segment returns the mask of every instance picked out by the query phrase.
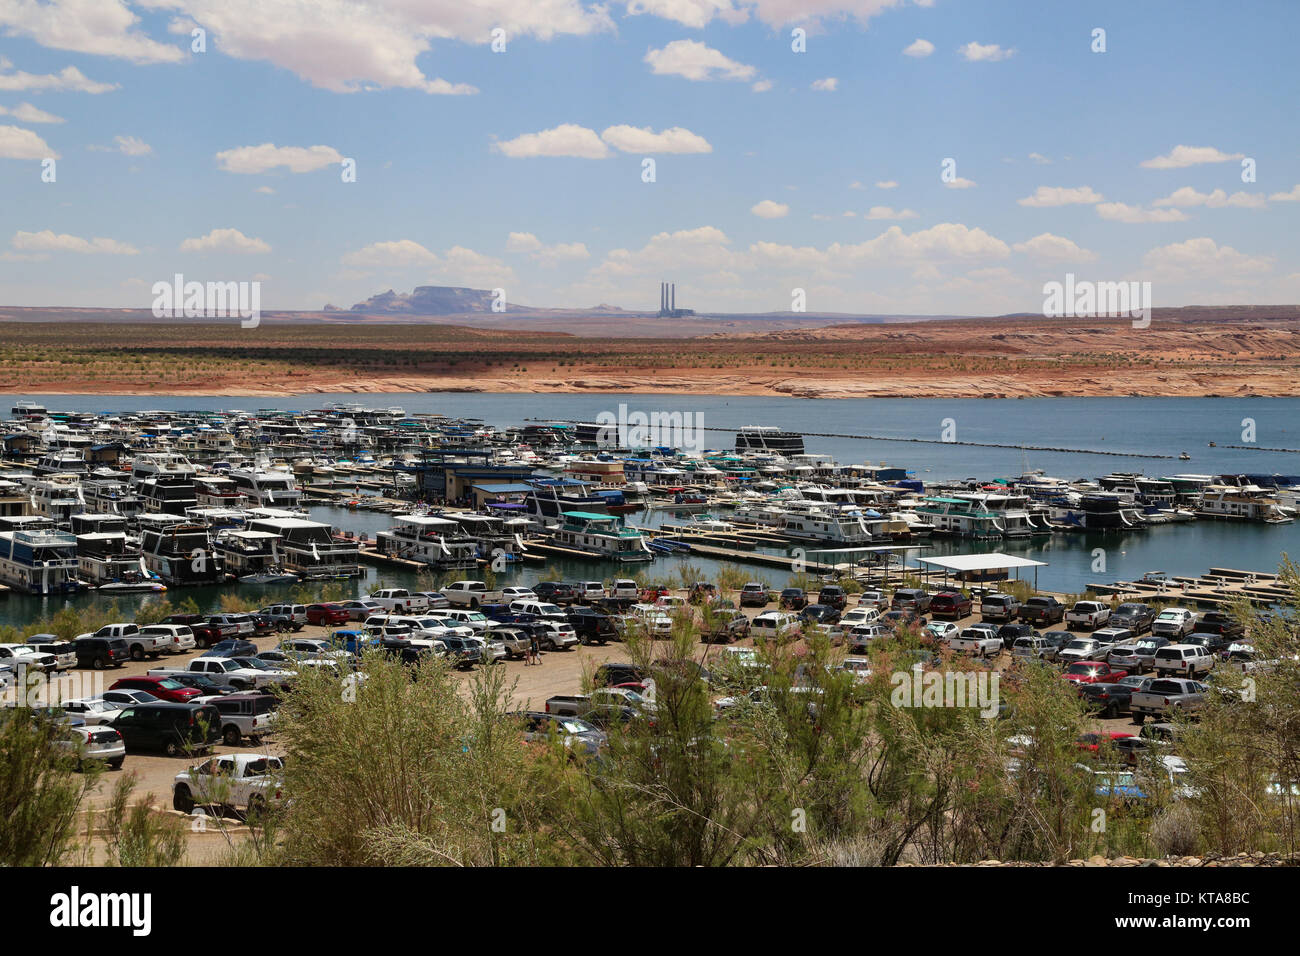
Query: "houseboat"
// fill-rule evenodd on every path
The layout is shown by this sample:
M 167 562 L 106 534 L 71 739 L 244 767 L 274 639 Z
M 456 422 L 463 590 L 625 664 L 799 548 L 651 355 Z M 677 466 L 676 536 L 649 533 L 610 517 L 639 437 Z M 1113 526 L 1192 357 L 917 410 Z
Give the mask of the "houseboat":
M 383 554 L 419 562 L 441 570 L 477 568 L 479 543 L 466 534 L 461 524 L 448 518 L 417 514 L 395 515 L 395 524 L 389 530 L 377 533 L 377 550 Z
M 577 511 L 565 511 L 563 515 L 563 522 L 552 534 L 551 540 L 558 546 L 625 563 L 632 562 L 652 561 L 655 555 L 648 547 L 640 532 L 621 526 L 618 518 L 610 515 Z
M 141 550 L 146 569 L 168 586 L 187 585 L 208 585 L 220 582 L 225 574 L 218 554 L 212 549 L 207 527 L 182 520 L 178 522 L 154 522 L 150 528 L 142 525 Z
M 253 507 L 270 507 L 291 510 L 299 508 L 301 496 L 293 473 L 287 470 L 274 470 L 232 469 L 228 474 L 229 479 L 234 483 L 235 489 L 247 499 Z
M 761 426 L 743 426 L 736 435 L 735 450 L 739 453 L 755 452 L 774 453 L 787 456 L 804 454 L 805 450 L 803 435 L 795 432 L 787 432 L 775 427 Z
M 292 582 L 299 580 L 297 575 L 282 568 L 280 551 L 281 539 L 279 534 L 266 531 L 256 531 L 240 528 L 218 531 L 213 540 L 214 550 L 220 555 L 225 571 L 236 576 L 240 583 L 263 583 Z
M 76 539 L 71 533 L 49 530 L 0 531 L 0 581 L 19 591 L 40 596 L 63 594 L 76 591 L 80 586 L 76 575 L 78 564 L 76 552 Z
M 248 530 L 267 532 L 281 536 L 282 568 L 306 580 L 317 580 L 358 577 L 364 574 L 357 542 L 337 538 L 328 524 L 294 516 L 268 516 L 268 509 L 261 509 L 248 523 Z
M 1294 513 L 1280 505 L 1272 490 L 1253 485 L 1211 485 L 1204 489 L 1196 515 L 1207 518 L 1259 522 L 1273 524 L 1287 523 L 1294 520 Z
M 983 538 L 1001 538 L 1003 531 L 998 515 L 988 510 L 981 504 L 968 499 L 954 496 L 930 496 L 922 499 L 914 511 L 934 527 L 933 534 L 960 537 Z

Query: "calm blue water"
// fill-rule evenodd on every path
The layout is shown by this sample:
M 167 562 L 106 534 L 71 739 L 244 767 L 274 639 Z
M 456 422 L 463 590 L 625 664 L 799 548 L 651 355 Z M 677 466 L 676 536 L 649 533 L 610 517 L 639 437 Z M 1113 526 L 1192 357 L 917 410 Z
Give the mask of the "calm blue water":
M 328 402 L 352 402 L 479 419 L 502 427 L 541 417 L 590 421 L 625 402 L 631 411 L 691 412 L 707 426 L 762 424 L 802 431 L 939 439 L 944 419 L 954 419 L 958 441 L 996 442 L 1174 455 L 1188 451 L 1191 462 L 944 445 L 808 437 L 808 452 L 830 454 L 843 463 L 872 462 L 907 468 L 923 479 L 1016 476 L 1027 467 L 1065 478 L 1094 477 L 1116 470 L 1152 474 L 1248 472 L 1300 474 L 1300 454 L 1209 448 L 1206 443 L 1242 444 L 1242 419 L 1253 418 L 1259 446 L 1300 447 L 1300 399 L 1167 399 L 1130 398 L 989 400 L 899 399 L 829 400 L 651 395 L 419 394 L 346 394 L 309 394 L 285 399 L 173 396 L 8 395 L 10 402 L 29 397 L 52 409 L 121 412 L 148 409 L 317 408 Z M 1039 571 L 1039 584 L 1057 591 L 1081 591 L 1091 582 L 1131 579 L 1151 570 L 1198 575 L 1213 565 L 1273 571 L 1282 553 L 1300 554 L 1300 522 L 1275 527 L 1200 521 L 1149 528 L 1142 532 L 1056 535 L 1044 541 L 1004 541 L 1000 549 L 1050 563 Z M 320 506 L 313 513 L 341 529 L 372 533 L 388 526 L 388 516 Z M 0 623 L 19 623 L 54 612 L 63 602 L 13 596 L 0 603 Z M 613 572 L 592 562 L 549 562 L 567 578 L 602 577 Z M 924 554 L 936 556 L 990 550 L 969 542 L 936 540 Z M 668 577 L 686 559 L 708 574 L 716 567 L 709 559 L 693 558 L 656 560 L 652 573 Z M 203 607 L 216 607 L 219 589 L 174 591 L 176 600 L 192 595 Z M 508 577 L 529 584 L 546 570 L 530 567 Z M 728 448 L 734 435 L 710 432 L 706 443 Z M 1106 571 L 1092 571 L 1096 548 L 1105 549 Z M 262 588 L 267 604 L 283 595 L 287 588 Z M 359 594 L 376 584 L 374 569 L 369 579 L 355 583 Z M 755 575 L 778 584 L 778 572 L 766 568 Z M 405 584 L 402 573 L 383 571 L 385 580 Z M 645 515 L 631 515 L 633 523 L 653 523 Z M 77 603 L 101 600 L 83 595 Z

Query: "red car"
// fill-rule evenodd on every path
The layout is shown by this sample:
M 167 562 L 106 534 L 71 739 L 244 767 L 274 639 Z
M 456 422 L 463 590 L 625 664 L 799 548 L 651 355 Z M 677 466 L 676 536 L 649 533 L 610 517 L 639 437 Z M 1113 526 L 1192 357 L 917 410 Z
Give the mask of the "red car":
M 1113 745 L 1115 741 L 1136 736 L 1130 733 L 1122 732 L 1092 732 L 1081 735 L 1075 742 L 1076 747 L 1091 754 L 1097 754 L 1103 745 L 1108 743 Z
M 306 609 L 307 622 L 311 625 L 324 626 L 332 626 L 346 623 L 350 620 L 348 610 L 335 603 L 309 604 Z
M 121 678 L 112 685 L 111 690 L 139 690 L 147 692 L 164 701 L 176 703 L 188 703 L 194 698 L 202 696 L 202 692 L 195 688 L 187 686 L 169 678 L 144 676 Z
M 959 592 L 944 592 L 934 596 L 931 600 L 929 610 L 931 617 L 950 617 L 956 621 L 971 614 L 972 610 L 972 600 Z
M 1061 676 L 1065 680 L 1078 684 L 1115 683 L 1128 675 L 1127 671 L 1112 669 L 1108 663 L 1100 661 L 1084 661 L 1071 664 Z

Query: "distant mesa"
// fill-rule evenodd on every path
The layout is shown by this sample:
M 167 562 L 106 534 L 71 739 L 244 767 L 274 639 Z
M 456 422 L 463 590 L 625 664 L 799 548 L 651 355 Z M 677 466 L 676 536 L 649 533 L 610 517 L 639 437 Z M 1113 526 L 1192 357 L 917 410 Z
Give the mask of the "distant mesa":
M 491 291 L 460 287 L 432 286 L 418 286 L 409 294 L 398 293 L 391 289 L 351 306 L 351 312 L 371 314 L 456 315 L 493 312 L 494 295 Z M 507 313 L 528 313 L 541 311 L 510 302 L 506 299 L 503 311 Z

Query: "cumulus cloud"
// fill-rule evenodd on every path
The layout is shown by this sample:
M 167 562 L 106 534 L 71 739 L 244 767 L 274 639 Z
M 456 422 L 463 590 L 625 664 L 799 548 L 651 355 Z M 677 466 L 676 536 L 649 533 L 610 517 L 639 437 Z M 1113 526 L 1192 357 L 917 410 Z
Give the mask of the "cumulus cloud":
M 57 0 L 47 3 L 17 0 L 0 4 L 0 24 L 6 35 L 28 38 L 48 48 L 87 54 L 124 58 L 136 63 L 178 63 L 184 58 L 180 47 L 157 42 L 138 29 L 139 19 L 122 0 Z
M 1300 202 L 1300 184 L 1296 184 L 1292 189 L 1286 192 L 1280 192 L 1274 193 L 1269 197 L 1271 201 L 1280 202 L 1289 202 L 1291 201 Z
M 59 154 L 53 150 L 42 138 L 33 131 L 10 125 L 0 125 L 0 158 L 19 159 L 59 158 Z
M 182 241 L 179 248 L 182 252 L 252 254 L 270 253 L 271 249 L 270 245 L 261 239 L 246 236 L 235 228 L 216 228 L 204 236 L 196 238 L 188 238 Z
M 330 165 L 336 165 L 342 162 L 343 156 L 333 147 L 322 145 L 307 147 L 278 147 L 271 143 L 266 143 L 256 146 L 238 147 L 216 153 L 216 158 L 219 168 L 228 172 L 240 174 L 260 174 L 284 166 L 290 173 L 304 173 L 318 170 Z
M 116 135 L 114 139 L 114 145 L 108 146 L 91 145 L 87 149 L 100 152 L 118 152 L 130 156 L 140 156 L 152 153 L 152 147 L 135 136 L 127 135 Z
M 1229 195 L 1222 189 L 1216 189 L 1210 193 L 1201 193 L 1188 185 L 1174 191 L 1170 196 L 1155 200 L 1152 205 L 1158 207 L 1187 207 L 1204 206 L 1208 208 L 1236 207 L 1257 209 L 1266 206 L 1267 200 L 1263 194 L 1239 191 Z
M 1089 261 L 1096 258 L 1095 253 L 1081 247 L 1070 239 L 1049 233 L 1043 233 L 1024 242 L 1014 244 L 1013 250 L 1039 260 L 1068 261 Z
M 1104 198 L 1089 186 L 1071 187 L 1057 187 L 1039 186 L 1033 195 L 1016 200 L 1019 205 L 1038 208 L 1055 207 L 1074 204 L 1096 204 Z
M 903 209 L 896 212 L 892 207 L 886 206 L 874 206 L 865 214 L 865 218 L 869 220 L 903 220 L 917 218 L 917 213 L 910 209 Z
M 1037 152 L 1031 152 L 1028 156 L 1029 159 L 1034 162 L 1040 164 L 1051 164 L 1051 159 Z
M 904 55 L 917 58 L 922 58 L 927 57 L 932 54 L 935 48 L 934 44 L 922 38 L 918 38 L 901 51 Z
M 770 219 L 782 218 L 788 215 L 790 208 L 788 205 L 770 200 L 763 200 L 751 207 L 751 213 L 761 218 Z
M 1227 154 L 1213 147 L 1197 147 L 1182 145 L 1177 145 L 1166 155 L 1142 161 L 1139 166 L 1146 168 L 1160 169 L 1183 168 L 1201 164 L 1221 163 L 1244 158 L 1244 153 Z
M 376 242 L 354 251 L 344 254 L 341 260 L 344 265 L 367 268 L 400 268 L 414 266 L 422 266 L 429 267 L 439 265 L 440 259 L 435 253 L 413 240 L 401 240 Z
M 535 234 L 530 233 L 510 232 L 506 245 L 507 251 L 527 254 L 535 261 L 544 266 L 550 267 L 563 262 L 584 260 L 589 258 L 590 254 L 584 243 L 579 242 L 548 245 L 542 242 Z
M 513 158 L 553 157 L 572 157 L 592 159 L 603 159 L 610 155 L 610 149 L 593 130 L 574 124 L 564 124 L 534 133 L 524 133 L 512 139 L 495 143 L 494 148 L 506 156 Z
M 137 255 L 139 250 L 128 243 L 112 239 L 99 237 L 88 239 L 68 234 L 56 234 L 51 229 L 38 232 L 18 231 L 11 240 L 12 247 L 23 252 L 45 253 L 58 252 L 68 252 L 82 254 Z
M 978 185 L 973 181 L 963 177 L 957 177 L 950 181 L 944 181 L 943 184 L 946 188 L 953 189 L 963 189 L 972 188 Z
M 875 184 L 876 188 L 883 189 L 894 189 L 899 185 L 897 181 L 889 180 L 885 181 L 877 181 Z
M 0 91 L 10 92 L 23 91 L 82 92 L 95 95 L 105 93 L 119 88 L 118 84 L 97 82 L 89 79 L 75 67 L 69 66 L 56 74 L 37 75 L 21 71 L 11 72 L 0 72 Z
M 811 84 L 811 90 L 818 91 L 832 92 L 836 90 L 838 86 L 838 79 L 834 77 L 829 77 L 816 80 Z
M 601 134 L 601 139 L 606 143 L 624 152 L 684 154 L 711 153 L 713 147 L 702 137 L 682 127 L 672 127 L 656 134 L 651 127 L 633 127 L 629 125 L 617 125 L 605 129 Z
M 995 44 L 982 44 L 972 41 L 959 48 L 960 54 L 969 62 L 995 62 L 1007 59 L 1016 53 L 1015 49 L 1007 49 Z
M 757 69 L 731 59 L 721 52 L 701 42 L 687 39 L 672 41 L 661 49 L 649 49 L 643 60 L 650 65 L 653 73 L 660 75 L 674 75 L 697 81 L 721 79 L 743 81 L 752 80 L 757 74 Z
M 1226 277 L 1257 275 L 1271 270 L 1273 263 L 1271 258 L 1246 255 L 1229 246 L 1220 246 L 1210 237 L 1201 237 L 1152 249 L 1143 258 L 1144 265 L 1150 270 L 1167 275 L 1191 276 L 1200 277 L 1208 275 Z
M 31 104 L 24 102 L 13 108 L 6 108 L 0 105 L 0 115 L 9 115 L 21 122 L 51 124 L 60 124 L 66 121 L 63 118 L 39 109 Z
M 1149 223 L 1164 223 L 1185 221 L 1188 217 L 1179 209 L 1148 209 L 1120 202 L 1106 202 L 1094 206 L 1102 219 L 1134 224 Z

